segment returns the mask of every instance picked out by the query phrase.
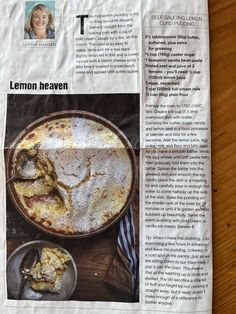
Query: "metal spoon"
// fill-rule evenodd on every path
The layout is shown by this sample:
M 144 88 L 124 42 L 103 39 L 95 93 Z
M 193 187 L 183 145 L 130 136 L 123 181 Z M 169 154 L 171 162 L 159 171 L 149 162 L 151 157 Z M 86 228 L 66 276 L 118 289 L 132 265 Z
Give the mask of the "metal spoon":
M 6 183 L 10 183 L 12 181 L 16 179 L 27 180 L 32 180 L 37 178 L 36 172 L 37 170 L 35 163 L 35 159 L 36 155 L 35 156 L 31 154 L 26 150 L 21 150 L 18 154 L 16 158 L 16 160 L 13 164 L 12 174 L 10 178 L 6 181 Z
M 20 300 L 23 292 L 26 281 L 30 275 L 31 270 L 36 264 L 39 260 L 39 258 L 40 258 L 38 249 L 34 248 L 32 248 L 27 252 L 23 258 L 21 263 L 20 266 L 21 273 L 23 274 L 23 280 L 22 280 L 18 295 L 18 299 Z

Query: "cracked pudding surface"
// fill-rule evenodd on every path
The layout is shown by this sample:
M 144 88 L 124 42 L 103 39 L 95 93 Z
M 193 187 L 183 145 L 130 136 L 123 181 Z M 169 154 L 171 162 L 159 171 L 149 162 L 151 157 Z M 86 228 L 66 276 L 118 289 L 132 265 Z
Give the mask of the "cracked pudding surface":
M 131 190 L 133 173 L 131 159 L 127 148 L 117 134 L 101 123 L 87 118 L 79 117 L 70 117 L 66 118 L 59 118 L 43 123 L 35 128 L 18 142 L 13 158 L 17 159 L 17 154 L 23 150 L 31 151 L 37 147 L 37 154 L 34 160 L 35 173 L 38 173 L 38 178 L 31 180 L 15 180 L 13 183 L 18 199 L 30 218 L 36 222 L 54 231 L 65 234 L 89 233 L 100 228 L 119 214 L 126 203 Z

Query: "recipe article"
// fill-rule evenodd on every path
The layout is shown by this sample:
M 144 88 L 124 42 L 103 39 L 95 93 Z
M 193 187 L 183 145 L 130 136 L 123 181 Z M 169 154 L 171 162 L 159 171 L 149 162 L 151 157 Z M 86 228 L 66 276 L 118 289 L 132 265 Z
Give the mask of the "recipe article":
M 143 254 L 144 258 L 144 298 L 146 304 L 172 305 L 183 301 L 187 304 L 195 301 L 199 303 L 209 299 L 211 288 L 209 265 L 211 261 L 211 237 L 209 233 L 211 187 L 210 182 L 210 151 L 208 99 L 205 94 L 209 79 L 207 71 L 208 67 L 208 46 L 206 42 L 208 29 L 207 16 L 198 14 L 152 13 L 144 15 L 143 46 L 143 85 L 143 106 L 144 144 L 145 148 L 144 153 L 145 174 L 143 179 L 144 189 L 144 205 L 145 211 L 143 217 L 145 242 Z
M 1 308 L 6 314 L 31 313 L 111 313 L 212 313 L 212 242 L 210 86 L 208 1 L 204 0 L 185 1 L 181 0 L 136 1 L 86 0 L 77 1 L 55 0 L 11 0 L 7 2 L 1 1 L 0 53 L 2 64 L 0 71 L 0 146 L 0 194 L 3 200 L 1 208 L 0 292 Z

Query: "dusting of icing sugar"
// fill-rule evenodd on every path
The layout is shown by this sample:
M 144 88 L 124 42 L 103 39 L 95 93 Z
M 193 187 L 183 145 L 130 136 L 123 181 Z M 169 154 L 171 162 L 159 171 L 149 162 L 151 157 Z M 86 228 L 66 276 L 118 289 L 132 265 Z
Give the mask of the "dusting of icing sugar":
M 57 119 L 43 124 L 33 130 L 39 139 L 40 149 L 39 157 L 43 160 L 49 159 L 53 166 L 55 175 L 54 184 L 57 188 L 68 210 L 57 215 L 53 215 L 52 226 L 53 229 L 64 229 L 69 226 L 75 233 L 80 232 L 87 232 L 95 230 L 102 226 L 108 220 L 120 213 L 122 208 L 126 202 L 131 188 L 132 180 L 132 165 L 128 152 L 120 138 L 106 126 L 92 120 L 77 117 L 75 118 L 69 118 Z M 30 139 L 23 139 L 19 146 L 24 147 L 30 146 Z M 57 126 L 64 125 L 63 129 Z

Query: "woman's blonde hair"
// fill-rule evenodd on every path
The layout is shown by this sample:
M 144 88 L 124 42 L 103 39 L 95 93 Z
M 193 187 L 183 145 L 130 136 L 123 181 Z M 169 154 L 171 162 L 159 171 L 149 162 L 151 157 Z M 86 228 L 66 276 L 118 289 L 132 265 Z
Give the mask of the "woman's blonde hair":
M 32 9 L 28 17 L 25 27 L 25 29 L 27 32 L 32 31 L 34 30 L 32 22 L 32 18 L 35 11 L 37 10 L 41 10 L 47 13 L 49 21 L 47 26 L 47 30 L 54 30 L 53 17 L 53 16 L 48 6 L 41 4 L 39 4 L 32 8 Z

